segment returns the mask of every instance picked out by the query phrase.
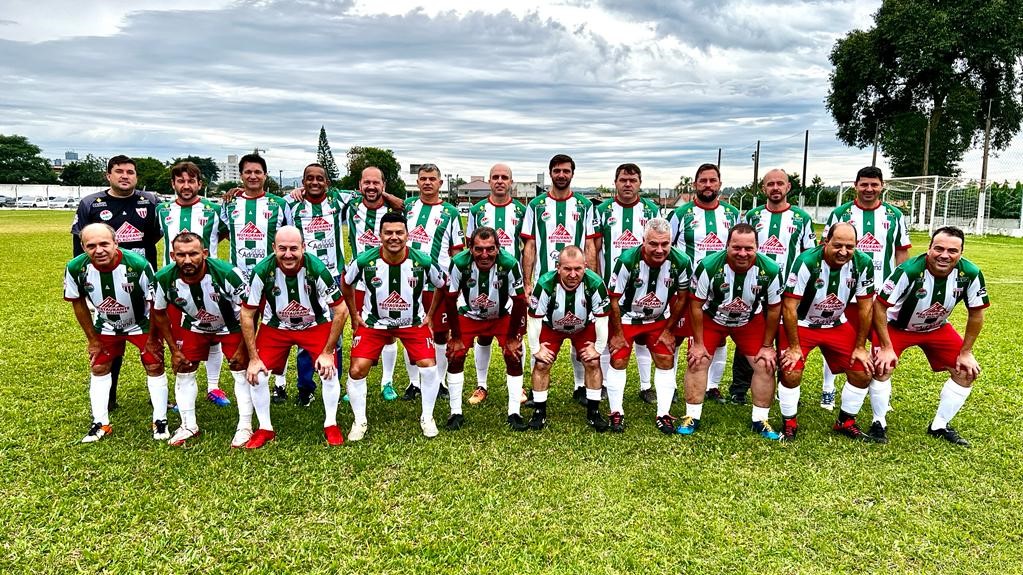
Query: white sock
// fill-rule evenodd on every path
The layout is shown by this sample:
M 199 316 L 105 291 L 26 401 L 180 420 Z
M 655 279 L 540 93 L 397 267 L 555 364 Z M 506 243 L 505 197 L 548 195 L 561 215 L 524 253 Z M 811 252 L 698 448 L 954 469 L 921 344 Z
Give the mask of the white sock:
M 406 350 L 404 353 L 404 358 L 407 372 L 410 384 L 418 388 L 420 387 L 421 374 L 418 366 L 411 361 Z
M 250 387 L 245 378 L 245 371 L 230 371 L 234 382 L 235 400 L 238 408 L 239 418 L 237 429 L 251 429 L 252 425 L 251 422 L 253 411 L 253 406 Z
M 597 401 L 599 402 L 602 398 L 602 390 L 598 388 L 599 389 L 594 389 L 586 388 L 586 397 L 588 401 Z
M 545 403 L 548 398 L 548 390 L 539 391 L 533 390 L 534 403 Z
M 89 392 L 93 421 L 105 425 L 109 425 L 108 401 L 112 384 L 112 377 L 109 373 L 105 375 L 91 375 Z
M 836 380 L 836 376 L 831 370 L 826 361 L 824 361 L 823 373 L 822 392 L 835 392 L 836 388 L 835 382 Z
M 844 385 L 841 397 L 840 410 L 850 415 L 856 416 L 862 407 L 868 393 L 868 388 L 857 388 L 848 382 Z
M 435 404 L 440 385 L 436 365 L 429 367 L 421 367 L 419 370 L 422 382 L 421 392 L 422 416 L 428 419 L 433 419 Z
M 653 363 L 652 355 L 649 349 L 646 345 L 635 345 L 635 353 L 640 383 L 640 390 L 646 390 L 651 388 L 651 371 Z
M 435 344 L 435 348 L 436 352 L 435 355 L 438 378 L 438 386 L 444 386 L 446 381 L 448 360 L 446 355 L 447 345 L 446 343 L 442 344 Z
M 657 417 L 669 414 L 672 400 L 677 387 L 674 369 L 665 370 L 656 368 L 654 372 L 654 384 L 657 406 Z
M 224 357 L 222 349 L 222 344 L 217 343 L 210 346 L 208 357 L 206 361 L 207 387 L 208 391 L 219 389 L 220 375 Z
M 752 408 L 752 422 L 763 422 L 769 420 L 769 415 L 770 407 L 759 407 L 754 405 Z
M 608 385 L 608 380 L 611 367 L 611 356 L 609 347 L 606 347 L 600 356 L 601 373 L 603 377 L 602 382 L 606 388 Z
M 585 369 L 582 363 L 578 358 L 575 350 L 573 346 L 571 354 L 571 360 L 573 368 L 574 384 L 574 389 L 585 387 Z
M 328 379 L 321 378 L 322 398 L 325 410 L 324 428 L 337 425 L 337 409 L 341 394 L 341 390 L 337 372 Z
M 609 409 L 611 413 L 617 412 L 624 414 L 624 409 L 623 405 L 627 371 L 610 367 L 606 379 L 606 386 L 608 395 Z
M 890 380 L 883 382 L 876 380 L 872 380 L 869 387 L 869 394 L 873 415 L 873 420 L 878 421 L 887 428 L 886 415 L 890 408 L 890 401 L 892 390 L 891 380 Z
M 259 429 L 273 430 L 270 415 L 270 401 L 269 378 L 265 373 L 260 372 L 257 386 L 251 386 L 250 392 L 253 406 L 259 425 Z
M 367 382 L 366 378 L 358 379 L 352 379 L 350 376 L 347 382 L 347 390 L 351 407 L 353 412 L 354 423 L 367 422 L 366 408 L 367 400 Z
M 798 410 L 798 406 L 800 395 L 800 386 L 790 388 L 780 385 L 778 386 L 778 398 L 780 410 L 783 417 L 796 417 Z
M 716 349 L 713 355 L 712 362 L 709 368 L 707 389 L 718 388 L 724 373 L 727 357 L 728 350 L 727 345 L 722 345 Z
M 189 429 L 194 429 L 197 427 L 196 418 L 196 400 L 198 391 L 195 371 L 190 373 L 180 373 L 176 375 L 175 382 L 175 399 L 183 426 Z
M 693 404 L 687 403 L 685 411 L 686 415 L 694 419 L 699 420 L 702 416 L 702 412 L 703 404 Z
M 508 415 L 516 414 L 520 414 L 520 397 L 523 384 L 523 375 L 513 376 L 509 375 L 505 377 L 508 394 Z M 534 400 L 535 402 L 535 393 Z
M 474 357 L 477 380 L 477 385 L 486 389 L 492 348 L 490 344 L 482 345 L 477 342 L 474 345 Z
M 932 430 L 938 430 L 946 427 L 951 420 L 959 411 L 972 391 L 972 387 L 963 387 L 955 383 L 952 379 L 948 379 L 945 383 L 940 394 L 939 404 L 933 421 L 931 427 Z
M 381 356 L 382 358 L 382 371 L 381 386 L 390 383 L 393 385 L 393 376 L 397 358 L 397 342 L 384 345 Z
M 447 379 L 449 394 L 449 400 L 450 414 L 462 414 L 462 394 L 464 383 L 464 372 L 458 373 L 447 373 Z
M 162 420 L 167 420 L 168 394 L 168 382 L 166 373 L 156 376 L 147 376 L 147 385 L 153 407 L 153 421 Z
M 286 387 L 287 382 L 285 376 L 287 372 L 287 368 L 290 361 L 290 351 L 289 355 L 286 359 L 285 364 L 282 370 L 282 373 L 278 375 L 274 374 L 274 385 L 277 387 Z

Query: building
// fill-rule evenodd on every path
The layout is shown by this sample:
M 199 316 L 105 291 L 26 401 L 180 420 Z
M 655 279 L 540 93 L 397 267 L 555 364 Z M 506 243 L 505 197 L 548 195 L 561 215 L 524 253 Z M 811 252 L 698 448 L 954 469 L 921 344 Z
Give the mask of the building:
M 240 181 L 240 175 L 238 166 L 239 156 L 233 154 L 227 156 L 227 161 L 217 163 L 217 165 L 219 172 L 217 179 L 209 183 L 214 184 L 230 181 Z

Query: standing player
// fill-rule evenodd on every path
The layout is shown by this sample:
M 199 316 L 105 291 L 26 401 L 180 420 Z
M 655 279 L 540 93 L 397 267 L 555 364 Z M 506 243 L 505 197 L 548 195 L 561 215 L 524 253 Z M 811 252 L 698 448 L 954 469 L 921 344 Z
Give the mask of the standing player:
M 585 393 L 587 412 L 587 423 L 598 432 L 605 432 L 609 426 L 608 421 L 599 412 L 601 396 L 601 376 L 599 358 L 607 342 L 609 297 L 600 275 L 586 267 L 584 252 L 574 244 L 560 250 L 555 270 L 546 273 L 539 278 L 531 294 L 528 327 L 529 342 L 535 361 L 532 373 L 534 410 L 527 427 L 538 431 L 547 425 L 547 394 L 550 383 L 550 370 L 565 339 L 570 341 L 585 369 Z M 525 429 L 513 425 L 513 429 L 521 430 Z
M 619 257 L 625 250 L 641 246 L 644 238 L 644 229 L 648 222 L 660 214 L 656 203 L 641 197 L 641 170 L 636 164 L 626 163 L 617 167 L 615 174 L 615 196 L 597 206 L 597 231 L 600 235 L 595 240 L 595 246 L 598 257 L 599 270 L 609 291 L 616 291 L 611 274 Z M 644 337 L 642 342 L 637 341 L 635 347 L 640 383 L 639 397 L 647 403 L 655 402 L 655 394 L 651 388 L 650 373 L 653 359 Z M 611 355 L 613 351 L 609 346 L 600 357 L 605 386 L 608 386 L 608 376 L 612 360 Z M 612 407 L 612 430 L 615 430 L 614 419 L 614 408 Z
M 87 339 L 91 370 L 90 388 L 89 392 L 93 422 L 82 443 L 96 442 L 112 432 L 108 412 L 113 358 L 123 356 L 127 341 L 140 350 L 142 362 L 147 374 L 147 383 L 153 408 L 152 427 L 154 440 L 167 440 L 167 379 L 164 371 L 163 350 L 158 339 L 149 334 L 149 309 L 152 302 L 153 272 L 145 258 L 132 251 L 119 249 L 115 230 L 108 225 L 100 223 L 83 226 L 78 235 L 85 253 L 75 257 L 66 266 L 64 282 L 64 297 L 73 304 L 74 313 Z M 95 312 L 95 317 L 90 310 L 90 303 Z
M 469 240 L 469 247 L 452 258 L 446 302 L 452 337 L 448 347 L 449 362 L 447 376 L 450 394 L 449 398 L 451 414 L 447 422 L 448 430 L 459 429 L 464 422 L 461 393 L 464 380 L 464 367 L 466 351 L 473 340 L 481 335 L 496 336 L 503 352 L 507 376 L 508 402 L 508 423 L 513 427 L 522 427 L 524 423 L 519 412 L 523 377 L 522 352 L 522 338 L 526 308 L 522 277 L 517 261 L 511 253 L 499 247 L 500 235 L 494 228 L 483 226 L 475 228 Z
M 719 199 L 721 184 L 719 168 L 714 164 L 707 163 L 697 167 L 695 179 L 695 200 L 687 203 L 674 210 L 669 219 L 672 226 L 673 245 L 683 251 L 696 267 L 707 255 L 726 249 L 722 239 L 741 218 L 737 208 Z M 723 403 L 725 401 L 719 389 L 727 355 L 727 348 L 722 337 L 721 347 L 715 350 L 709 372 L 706 394 L 707 398 Z
M 430 321 L 441 299 L 435 299 L 429 308 L 425 308 L 423 295 L 429 282 L 437 290 L 445 288 L 446 278 L 434 259 L 425 253 L 407 246 L 408 227 L 402 214 L 391 212 L 381 218 L 382 247 L 367 249 L 347 266 L 342 283 L 342 291 L 351 308 L 351 319 L 354 332 L 347 386 L 354 417 L 349 439 L 354 442 L 363 439 L 368 429 L 366 410 L 366 377 L 371 366 L 378 358 L 384 345 L 396 338 L 401 341 L 412 361 L 416 362 L 422 381 L 421 399 L 422 407 L 420 422 L 423 435 L 434 438 L 438 433 L 433 413 L 439 389 L 439 384 Z M 354 286 L 362 283 L 367 289 L 361 306 L 356 306 Z
M 641 343 L 650 348 L 656 368 L 655 375 L 657 414 L 655 425 L 665 433 L 674 433 L 674 421 L 669 412 L 676 386 L 673 368 L 675 351 L 675 339 L 671 331 L 672 320 L 680 316 L 687 297 L 692 270 L 691 263 L 686 255 L 671 246 L 670 224 L 664 218 L 654 217 L 646 223 L 641 246 L 625 250 L 616 260 L 611 291 L 611 335 L 608 346 L 611 350 L 611 363 L 606 374 L 606 384 L 610 408 L 610 430 L 617 432 L 624 431 L 624 417 L 623 398 L 626 381 L 626 368 L 633 343 Z
M 927 252 L 903 262 L 885 282 L 874 308 L 875 344 L 879 346 L 876 362 L 879 373 L 874 381 L 890 384 L 891 373 L 903 351 L 910 346 L 919 346 L 924 353 L 933 371 L 948 371 L 950 376 L 943 385 L 936 413 L 927 430 L 929 435 L 963 446 L 970 446 L 949 423 L 965 403 L 981 370 L 972 352 L 972 348 L 983 326 L 984 309 L 990 305 L 982 272 L 977 266 L 962 257 L 965 237 L 961 229 L 943 226 L 934 232 Z M 968 315 L 964 336 L 960 336 L 948 322 L 949 315 L 961 300 L 967 308 Z
M 756 234 L 751 225 L 742 223 L 732 226 L 726 237 L 726 250 L 705 257 L 695 268 L 690 309 L 693 339 L 688 351 L 688 368 L 685 377 L 686 414 L 677 428 L 678 434 L 691 435 L 697 430 L 701 417 L 711 355 L 707 352 L 718 347 L 727 337 L 731 337 L 738 352 L 746 356 L 754 370 L 751 387 L 753 403 L 751 429 L 766 439 L 776 440 L 780 437 L 768 424 L 776 363 L 775 337 L 778 329 L 782 289 L 778 266 L 768 258 L 757 252 Z

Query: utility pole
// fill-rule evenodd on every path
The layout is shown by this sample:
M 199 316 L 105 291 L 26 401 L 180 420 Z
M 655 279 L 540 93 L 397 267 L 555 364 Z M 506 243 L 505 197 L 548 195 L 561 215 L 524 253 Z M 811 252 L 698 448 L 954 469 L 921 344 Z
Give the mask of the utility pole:
M 989 99 L 985 129 L 983 149 L 982 168 L 980 184 L 980 191 L 984 193 L 987 183 L 987 178 L 990 142 L 991 120 L 993 99 Z
M 279 170 L 279 189 L 283 191 L 283 170 Z
M 922 175 L 925 176 L 929 175 L 929 153 L 931 133 L 931 117 L 933 117 L 934 112 L 933 109 L 928 119 L 926 127 L 924 145 L 924 155 L 923 160 Z
M 803 168 L 800 195 L 800 207 L 803 206 L 804 199 L 808 177 L 807 170 L 808 154 L 809 130 L 805 130 L 805 135 L 804 145 Z
M 759 161 L 760 151 L 760 140 L 758 140 L 756 146 L 756 151 L 752 154 L 752 158 L 754 165 L 753 181 L 751 190 L 755 195 L 757 190 L 758 180 Z
M 879 133 L 879 121 L 875 119 L 875 129 L 873 141 L 873 148 L 872 161 L 871 166 L 876 168 L 877 162 L 878 141 Z
M 720 169 L 722 157 L 722 149 L 718 147 L 717 160 L 717 164 L 719 171 Z

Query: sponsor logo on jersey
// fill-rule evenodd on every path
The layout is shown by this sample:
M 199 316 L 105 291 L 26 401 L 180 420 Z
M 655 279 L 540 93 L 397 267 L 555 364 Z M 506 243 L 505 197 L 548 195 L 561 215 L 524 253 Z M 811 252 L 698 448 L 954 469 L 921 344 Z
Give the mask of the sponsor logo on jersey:
M 331 238 L 325 238 L 317 240 L 315 239 L 307 241 L 306 244 L 307 248 L 311 250 L 326 250 L 331 249 L 335 247 L 335 241 Z
M 774 255 L 783 255 L 787 250 L 777 236 L 771 235 L 760 247 L 759 251 L 762 253 Z
M 213 314 L 209 312 L 204 309 L 199 309 L 195 317 L 196 320 L 202 323 L 209 323 L 207 324 L 219 323 L 221 320 L 221 316 Z
M 476 286 L 477 285 L 477 281 L 473 278 L 470 277 L 470 278 L 466 280 L 466 286 L 470 288 L 472 288 Z
M 107 296 L 96 308 L 99 312 L 106 314 L 124 314 L 129 312 L 130 308 L 120 303 L 111 296 Z
M 506 233 L 502 228 L 497 231 L 497 236 L 499 245 L 503 247 L 511 247 L 514 243 L 514 239 Z
M 484 310 L 497 306 L 497 302 L 493 301 L 485 294 L 481 294 L 472 300 L 471 304 L 475 309 Z
M 633 281 L 633 285 L 637 288 L 639 288 L 643 286 L 645 282 L 645 280 L 641 277 L 635 277 Z
M 617 239 L 612 242 L 612 244 L 615 248 L 622 249 L 627 249 L 638 246 L 642 243 L 632 232 L 631 230 L 625 230 Z
M 657 308 L 662 307 L 663 303 L 654 292 L 651 292 L 634 302 L 634 306 L 637 306 L 645 308 Z
M 433 238 L 426 231 L 422 225 L 419 225 L 408 234 L 408 242 L 422 244 L 431 242 Z
M 378 276 L 371 278 L 370 283 L 371 287 L 375 288 L 379 288 L 383 283 L 383 279 Z
M 168 215 L 164 218 L 164 222 L 167 224 L 169 224 L 173 223 L 174 219 L 174 216 L 172 215 Z
M 824 311 L 838 311 L 843 309 L 846 307 L 846 303 L 841 300 L 836 294 L 832 293 L 825 298 L 813 306 L 817 309 Z
M 142 241 L 143 237 L 143 233 L 128 222 L 124 222 L 118 229 L 115 234 L 115 240 L 119 243 L 129 243 Z
M 793 288 L 797 285 L 798 281 L 798 275 L 794 272 L 790 273 L 786 282 L 787 287 Z
M 574 239 L 571 233 L 567 230 L 563 224 L 558 224 L 556 228 L 552 231 L 548 237 L 548 240 L 553 243 L 571 243 Z
M 374 232 L 370 230 L 366 230 L 356 240 L 358 244 L 367 245 L 373 247 L 377 247 L 381 245 L 380 239 Z
M 697 244 L 697 250 L 707 252 L 719 251 L 724 249 L 724 244 L 715 232 L 710 232 L 704 239 Z
M 530 295 L 529 298 L 529 306 L 534 309 L 535 309 L 538 304 L 538 298 L 534 295 Z
M 135 210 L 139 217 L 144 218 L 147 216 L 148 212 L 148 208 L 138 208 L 138 206 Z
M 248 222 L 237 234 L 237 239 L 244 241 L 262 241 L 265 237 L 265 233 L 257 226 L 252 222 Z
M 821 289 L 825 287 L 825 282 L 823 279 L 818 277 L 815 281 L 815 285 L 814 283 L 816 289 Z
M 573 328 L 584 325 L 584 320 L 570 311 L 561 318 L 552 323 L 557 327 Z
M 732 301 L 719 307 L 719 310 L 731 313 L 745 313 L 751 311 L 752 308 L 740 297 L 735 297 Z
M 271 294 L 273 297 L 277 297 L 281 295 L 282 291 L 279 286 L 275 285 L 271 288 Z
M 936 318 L 944 318 L 949 314 L 949 310 L 939 303 L 935 303 L 927 308 L 917 313 L 917 316 L 925 319 Z
M 95 287 L 92 283 L 88 282 L 85 282 L 82 284 L 84 291 L 91 293 L 93 290 L 94 292 Z
M 104 221 L 109 221 L 113 216 L 112 212 L 108 210 L 102 210 L 99 214 L 100 219 Z
M 305 225 L 305 231 L 310 232 L 325 232 L 332 231 L 334 228 L 333 223 L 320 216 L 315 216 L 310 221 L 306 227 Z
M 550 212 L 546 210 L 541 213 L 540 218 L 542 220 L 546 220 L 550 218 Z
M 610 215 L 607 219 L 607 225 L 612 226 L 616 224 L 617 223 L 617 219 L 614 215 Z
M 722 282 L 720 285 L 720 289 L 723 293 L 724 292 L 729 290 L 730 286 L 731 285 L 726 282 Z
M 884 251 L 884 246 L 876 238 L 872 233 L 868 232 L 862 236 L 858 242 L 856 248 L 863 252 L 872 253 L 880 253 Z
M 237 253 L 239 258 L 248 259 L 262 259 L 266 257 L 266 250 L 263 248 L 240 248 Z
M 887 293 L 891 293 L 895 288 L 895 283 L 891 280 L 886 280 L 882 287 L 882 290 Z
M 398 292 L 392 291 L 389 296 L 379 303 L 379 308 L 384 311 L 405 311 L 410 309 L 410 304 L 404 300 Z
M 311 310 L 301 304 L 297 301 L 292 301 L 285 307 L 278 311 L 277 315 L 282 319 L 301 318 L 309 316 Z
M 925 298 L 928 294 L 928 292 L 926 288 L 922 287 L 915 292 L 915 296 L 919 299 Z

